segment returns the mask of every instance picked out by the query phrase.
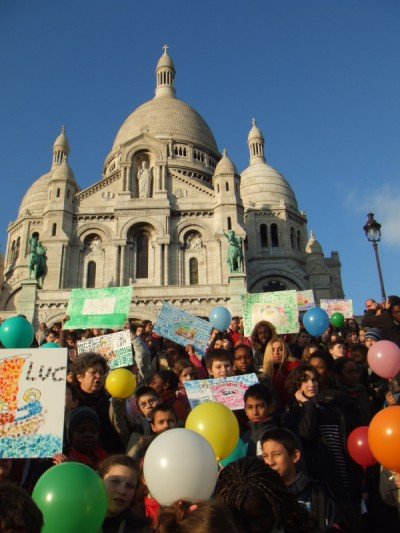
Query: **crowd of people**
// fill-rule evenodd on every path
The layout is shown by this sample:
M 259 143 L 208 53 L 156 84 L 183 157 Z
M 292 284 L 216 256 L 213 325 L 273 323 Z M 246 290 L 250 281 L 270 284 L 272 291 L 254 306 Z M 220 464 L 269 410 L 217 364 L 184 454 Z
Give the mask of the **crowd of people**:
M 40 532 L 43 522 L 41 512 L 29 496 L 41 475 L 54 464 L 73 461 L 85 464 L 97 472 L 103 481 L 108 495 L 107 515 L 102 527 L 103 533 L 139 531 L 173 532 L 350 531 L 399 531 L 400 473 L 389 471 L 379 465 L 363 469 L 352 460 L 347 449 L 347 437 L 356 427 L 367 426 L 377 411 L 400 403 L 400 380 L 379 378 L 368 366 L 368 351 L 378 340 L 390 340 L 400 346 L 400 298 L 392 295 L 383 305 L 367 299 L 363 320 L 348 319 L 340 330 L 331 327 L 318 338 L 313 338 L 301 324 L 298 335 L 278 335 L 273 325 L 265 320 L 255 324 L 251 336 L 244 336 L 241 317 L 233 317 L 227 331 L 213 330 L 205 357 L 197 354 L 192 344 L 183 347 L 153 333 L 153 323 L 147 320 L 139 324 L 128 321 L 125 326 L 131 333 L 134 363 L 129 369 L 137 376 L 138 385 L 134 395 L 126 400 L 111 399 L 104 387 L 109 369 L 105 358 L 95 352 L 78 354 L 77 341 L 113 332 L 99 329 L 67 331 L 63 326 L 66 319 L 49 327 L 42 323 L 35 336 L 35 346 L 54 342 L 68 349 L 68 363 L 65 409 L 64 450 L 51 459 L 0 460 L 0 530 Z M 149 446 L 161 433 L 184 425 L 191 410 L 184 384 L 193 379 L 220 378 L 255 373 L 259 382 L 245 390 L 243 410 L 235 411 L 247 455 L 221 468 L 211 501 L 194 502 L 180 501 L 170 506 L 160 506 L 150 493 L 143 472 L 144 457 Z

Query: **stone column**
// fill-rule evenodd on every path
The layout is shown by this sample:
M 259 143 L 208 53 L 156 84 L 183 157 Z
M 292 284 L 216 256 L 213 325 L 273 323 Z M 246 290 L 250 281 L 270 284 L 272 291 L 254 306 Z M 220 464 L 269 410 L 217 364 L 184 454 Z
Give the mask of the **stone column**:
M 162 178 L 161 183 L 162 181 L 162 187 L 161 187 L 163 191 L 166 190 L 166 182 L 167 172 L 166 165 L 163 165 L 162 168 Z
M 114 250 L 114 271 L 116 275 L 115 283 L 117 287 L 118 285 L 119 287 L 119 282 L 120 278 L 119 273 L 119 245 L 115 245 Z
M 164 244 L 164 285 L 167 286 L 169 285 L 169 244 Z
M 122 286 L 124 286 L 125 280 L 125 254 L 126 246 L 124 243 L 122 246 L 121 244 L 121 249 L 120 268 L 120 274 L 119 279 L 121 287 Z
M 163 285 L 163 245 L 159 243 L 157 243 L 157 248 L 156 248 L 158 256 L 158 264 L 157 273 L 156 280 L 157 278 L 157 283 L 159 286 Z

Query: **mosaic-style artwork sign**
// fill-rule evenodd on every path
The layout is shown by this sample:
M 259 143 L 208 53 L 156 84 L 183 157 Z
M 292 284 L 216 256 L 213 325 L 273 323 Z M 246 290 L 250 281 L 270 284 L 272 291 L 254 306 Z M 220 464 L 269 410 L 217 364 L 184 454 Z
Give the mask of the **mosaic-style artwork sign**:
M 91 289 L 72 289 L 66 314 L 71 318 L 65 324 L 64 329 L 70 329 L 104 328 L 115 329 L 123 328 L 130 310 L 132 295 L 132 287 L 109 287 L 111 288 Z
M 204 355 L 208 344 L 212 328 L 210 323 L 186 312 L 169 304 L 164 303 L 154 325 L 153 331 L 158 335 L 173 341 L 180 345 L 185 346 L 189 344 L 193 345 L 196 353 Z
M 55 454 L 62 452 L 64 420 L 66 376 L 67 364 L 67 349 L 62 348 L 36 349 L 8 349 L 0 350 L 0 458 L 38 458 L 51 457 Z
M 313 290 L 309 289 L 311 290 L 297 291 L 297 302 L 299 311 L 307 311 L 307 310 L 315 307 L 315 302 L 314 297 Z
M 297 300 L 297 295 L 295 290 L 289 290 L 285 291 L 280 291 L 264 293 L 247 294 L 242 296 L 244 327 L 244 332 L 245 336 L 250 336 L 256 323 L 262 320 L 267 321 L 274 325 L 278 334 L 297 333 L 299 330 L 299 324 L 298 320 L 299 314 Z
M 321 299 L 320 304 L 320 308 L 326 311 L 329 317 L 334 313 L 338 312 L 343 314 L 344 318 L 353 318 L 353 303 L 352 299 Z
M 192 409 L 200 404 L 212 401 L 222 403 L 230 409 L 235 410 L 244 409 L 244 394 L 249 387 L 259 382 L 255 373 L 223 378 L 187 381 L 184 385 L 190 405 Z
M 130 332 L 129 329 L 115 333 L 96 337 L 76 342 L 78 354 L 86 352 L 94 352 L 100 354 L 106 361 L 110 369 L 113 369 L 126 366 L 131 366 L 133 363 L 133 356 Z

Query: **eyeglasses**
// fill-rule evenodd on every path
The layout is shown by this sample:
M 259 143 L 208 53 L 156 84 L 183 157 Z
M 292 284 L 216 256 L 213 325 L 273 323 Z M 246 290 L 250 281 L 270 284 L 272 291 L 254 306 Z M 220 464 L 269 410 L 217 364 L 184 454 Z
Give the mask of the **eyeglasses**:
M 141 402 L 138 404 L 139 408 L 144 409 L 142 408 L 148 407 L 152 407 L 156 405 L 157 405 L 158 401 L 157 399 L 153 399 L 146 402 Z

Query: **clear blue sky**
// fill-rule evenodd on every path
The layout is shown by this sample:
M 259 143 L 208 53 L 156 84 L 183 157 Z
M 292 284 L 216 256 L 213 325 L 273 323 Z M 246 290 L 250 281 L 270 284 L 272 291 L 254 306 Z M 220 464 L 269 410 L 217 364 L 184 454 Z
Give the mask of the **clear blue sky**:
M 345 293 L 354 299 L 356 312 L 362 311 L 365 297 L 381 297 L 372 248 L 361 231 L 371 209 L 384 228 L 380 252 L 387 293 L 400 293 L 398 267 L 400 256 L 400 2 L 396 0 L 312 0 L 210 1 L 54 0 L 0 0 L 0 167 L 2 189 L 0 211 L 0 241 L 4 253 L 8 222 L 15 219 L 21 199 L 31 183 L 50 169 L 52 143 L 65 123 L 71 147 L 69 162 L 82 189 L 100 180 L 103 163 L 122 121 L 139 105 L 154 96 L 154 69 L 164 43 L 168 43 L 177 71 L 176 82 L 177 96 L 194 107 L 208 121 L 221 151 L 224 146 L 240 171 L 248 165 L 247 135 L 254 115 L 265 136 L 267 161 L 285 175 L 295 191 L 300 209 L 307 212 L 309 229 L 314 231 L 327 256 L 332 249 L 340 252 Z

